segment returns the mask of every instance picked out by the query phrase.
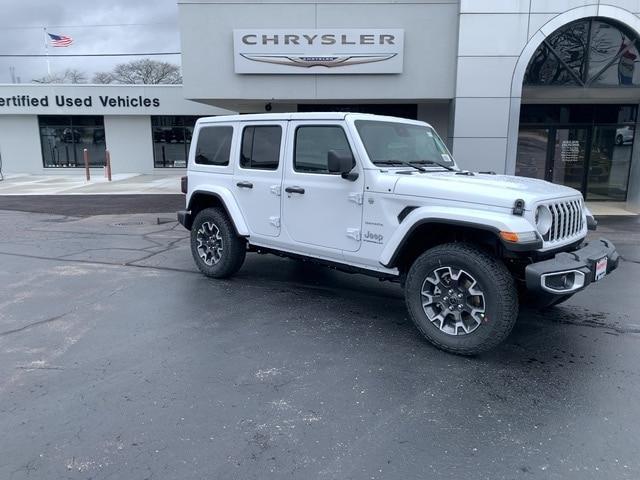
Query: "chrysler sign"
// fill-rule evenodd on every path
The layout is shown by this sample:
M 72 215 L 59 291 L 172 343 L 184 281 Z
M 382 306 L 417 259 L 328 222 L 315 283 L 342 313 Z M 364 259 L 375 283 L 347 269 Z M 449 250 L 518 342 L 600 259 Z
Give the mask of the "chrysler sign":
M 234 30 L 234 56 L 235 72 L 239 74 L 379 74 L 402 73 L 403 65 L 404 29 L 296 29 L 272 30 L 253 29 L 251 30 Z

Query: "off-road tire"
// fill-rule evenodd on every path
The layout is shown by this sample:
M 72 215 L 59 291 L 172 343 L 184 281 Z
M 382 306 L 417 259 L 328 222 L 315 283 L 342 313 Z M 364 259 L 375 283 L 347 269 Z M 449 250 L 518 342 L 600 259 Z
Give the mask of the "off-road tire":
M 208 208 L 201 211 L 195 216 L 191 230 L 191 253 L 198 268 L 204 275 L 214 278 L 226 278 L 234 274 L 241 268 L 246 256 L 246 241 L 241 237 L 237 236 L 233 226 L 225 211 L 219 208 Z M 217 261 L 212 259 L 212 264 L 207 263 L 198 250 L 200 242 L 198 236 L 206 231 L 211 231 L 210 226 L 216 227 L 212 231 L 218 234 L 221 247 Z
M 519 306 L 516 286 L 510 273 L 501 261 L 470 244 L 460 243 L 450 243 L 434 247 L 426 251 L 417 258 L 409 269 L 405 285 L 405 299 L 411 318 L 418 329 L 432 344 L 445 351 L 461 355 L 475 355 L 494 348 L 508 337 L 517 319 Z M 436 270 L 447 266 L 467 272 L 473 276 L 484 296 L 485 318 L 470 333 L 456 334 L 446 333 L 430 320 L 423 306 L 422 288 L 427 278 Z

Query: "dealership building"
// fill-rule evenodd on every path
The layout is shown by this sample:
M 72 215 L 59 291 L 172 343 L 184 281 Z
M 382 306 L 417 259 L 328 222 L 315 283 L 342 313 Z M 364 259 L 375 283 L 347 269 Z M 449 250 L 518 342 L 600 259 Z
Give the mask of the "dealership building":
M 220 114 L 223 109 L 242 112 L 280 112 L 326 110 L 369 112 L 429 121 L 445 139 L 462 168 L 536 177 L 578 188 L 588 200 L 626 202 L 627 208 L 640 211 L 640 135 L 636 135 L 640 100 L 640 0 L 351 0 L 347 2 L 328 0 L 182 0 L 178 1 L 184 83 L 182 87 L 88 86 L 0 86 L 0 99 L 22 94 L 37 98 L 47 91 L 51 105 L 0 106 L 0 148 L 6 171 L 47 172 L 78 165 L 77 160 L 69 161 L 66 150 L 75 148 L 77 135 L 83 144 L 95 143 L 112 151 L 114 171 L 164 172 L 171 168 L 184 168 L 184 158 L 175 153 L 188 144 L 195 116 Z M 80 98 L 93 95 L 92 106 L 56 106 L 56 94 Z M 137 98 L 136 106 L 105 103 L 100 98 L 106 96 Z M 159 98 L 159 105 L 146 105 L 144 99 Z M 102 133 L 95 133 L 96 122 L 103 126 Z
M 84 168 L 84 150 L 87 149 L 89 165 L 94 168 L 101 168 L 105 163 L 106 149 L 110 153 L 112 168 L 115 173 L 152 173 L 169 169 L 186 167 L 186 157 L 194 125 L 197 117 L 230 113 L 225 110 L 200 103 L 185 100 L 181 86 L 130 85 L 0 85 L 0 152 L 3 173 L 22 173 L 37 174 L 70 173 L 73 169 Z

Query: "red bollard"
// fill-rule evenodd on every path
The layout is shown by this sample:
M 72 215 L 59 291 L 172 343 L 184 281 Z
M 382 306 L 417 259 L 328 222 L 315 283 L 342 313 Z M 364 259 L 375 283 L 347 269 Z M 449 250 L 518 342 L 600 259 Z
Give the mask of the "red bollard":
M 106 174 L 109 182 L 113 181 L 112 180 L 111 163 L 110 154 L 109 150 L 105 150 L 106 164 Z
M 90 181 L 90 177 L 89 160 L 88 151 L 86 148 L 83 150 L 83 154 L 85 169 L 86 181 Z

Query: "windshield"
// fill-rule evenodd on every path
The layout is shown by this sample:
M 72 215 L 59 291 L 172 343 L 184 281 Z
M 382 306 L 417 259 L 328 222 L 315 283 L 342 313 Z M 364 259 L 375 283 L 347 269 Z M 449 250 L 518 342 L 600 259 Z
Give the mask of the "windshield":
M 396 162 L 400 165 L 404 162 L 446 165 L 448 167 L 455 167 L 454 162 L 444 144 L 433 129 L 425 126 L 391 122 L 363 120 L 356 120 L 355 125 L 369 157 L 374 164 L 388 164 Z

